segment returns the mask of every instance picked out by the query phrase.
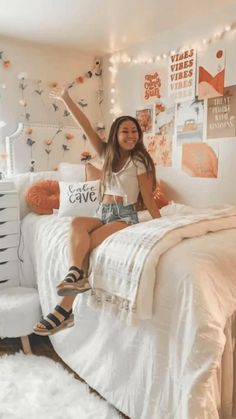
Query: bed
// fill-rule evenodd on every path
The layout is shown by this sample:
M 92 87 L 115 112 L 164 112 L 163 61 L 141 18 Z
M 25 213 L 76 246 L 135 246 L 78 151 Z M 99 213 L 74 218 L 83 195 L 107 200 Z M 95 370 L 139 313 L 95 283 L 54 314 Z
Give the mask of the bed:
M 163 217 L 159 220 L 149 220 L 146 212 L 140 213 L 141 223 L 114 234 L 93 251 L 90 260 L 90 280 L 93 290 L 77 297 L 74 304 L 75 326 L 52 336 L 51 341 L 58 355 L 94 389 L 119 410 L 132 419 L 232 419 L 236 414 L 235 337 L 236 316 L 236 207 L 222 206 L 200 210 L 188 206 L 172 203 L 161 209 Z M 70 217 L 60 217 L 56 214 L 40 216 L 31 212 L 23 217 L 21 223 L 21 241 L 19 251 L 21 261 L 21 284 L 25 286 L 37 286 L 43 314 L 47 314 L 57 302 L 56 285 L 65 275 L 68 265 L 68 249 L 67 245 Z

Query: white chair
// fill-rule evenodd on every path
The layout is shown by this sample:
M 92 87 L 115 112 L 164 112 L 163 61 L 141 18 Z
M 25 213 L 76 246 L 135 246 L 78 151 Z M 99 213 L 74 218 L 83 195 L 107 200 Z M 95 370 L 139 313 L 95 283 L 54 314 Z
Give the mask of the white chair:
M 32 333 L 34 324 L 40 320 L 41 316 L 41 311 L 37 289 L 26 287 L 18 287 L 3 288 L 0 292 L 0 338 L 4 338 L 9 337 L 9 338 L 20 337 L 24 353 L 32 353 L 29 340 L 28 335 Z

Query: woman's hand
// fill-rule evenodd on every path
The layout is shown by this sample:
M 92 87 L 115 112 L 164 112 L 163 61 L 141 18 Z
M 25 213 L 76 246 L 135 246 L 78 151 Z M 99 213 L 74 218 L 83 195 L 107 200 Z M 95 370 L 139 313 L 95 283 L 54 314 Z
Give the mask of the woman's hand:
M 54 100 L 59 100 L 64 101 L 69 94 L 68 93 L 68 89 L 65 87 L 57 86 L 59 87 L 55 87 L 49 94 L 49 97 Z

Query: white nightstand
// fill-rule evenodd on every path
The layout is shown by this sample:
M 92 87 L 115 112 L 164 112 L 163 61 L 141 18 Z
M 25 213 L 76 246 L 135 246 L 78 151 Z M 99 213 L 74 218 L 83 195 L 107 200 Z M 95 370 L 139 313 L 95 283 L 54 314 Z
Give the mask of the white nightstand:
M 41 311 L 37 289 L 33 288 L 20 286 L 19 279 L 19 270 L 18 249 L 20 237 L 20 225 L 17 193 L 12 182 L 0 181 L 0 338 L 11 337 L 20 337 L 23 349 L 25 353 L 31 353 L 30 343 L 28 337 L 33 331 L 33 326 L 41 317 Z
M 0 290 L 6 288 L 19 285 L 19 271 L 18 257 L 19 235 L 19 216 L 17 192 L 14 188 L 14 184 L 11 182 L 0 181 Z

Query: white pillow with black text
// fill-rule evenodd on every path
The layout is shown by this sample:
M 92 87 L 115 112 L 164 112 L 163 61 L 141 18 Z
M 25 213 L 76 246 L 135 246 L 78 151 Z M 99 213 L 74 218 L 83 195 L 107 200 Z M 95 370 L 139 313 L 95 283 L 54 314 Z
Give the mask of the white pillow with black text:
M 58 214 L 60 216 L 95 216 L 99 203 L 98 197 L 99 195 L 99 188 L 100 180 L 95 181 L 77 182 L 59 182 L 60 192 L 60 204 Z

